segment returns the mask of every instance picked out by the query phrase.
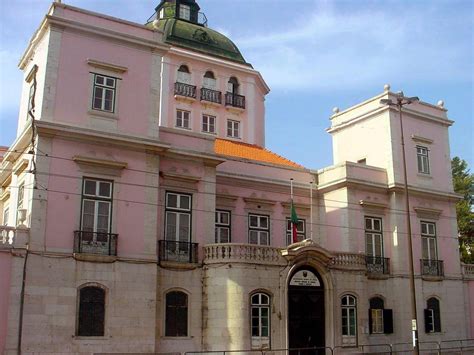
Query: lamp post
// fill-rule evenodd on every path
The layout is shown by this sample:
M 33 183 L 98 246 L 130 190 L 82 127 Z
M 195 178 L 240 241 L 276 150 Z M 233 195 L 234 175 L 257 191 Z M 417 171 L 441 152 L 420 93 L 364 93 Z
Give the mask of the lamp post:
M 407 171 L 405 149 L 404 133 L 403 128 L 402 110 L 403 106 L 419 101 L 419 97 L 405 97 L 402 91 L 397 94 L 395 103 L 392 99 L 383 99 L 379 101 L 382 105 L 395 106 L 398 108 L 401 134 L 401 140 L 403 164 L 404 182 L 405 203 L 407 224 L 407 237 L 409 260 L 409 273 L 410 285 L 411 301 L 412 323 L 413 354 L 419 354 L 418 330 L 417 323 L 417 318 L 416 295 L 415 291 L 414 268 L 413 258 L 412 237 L 410 214 L 409 196 L 407 176 Z

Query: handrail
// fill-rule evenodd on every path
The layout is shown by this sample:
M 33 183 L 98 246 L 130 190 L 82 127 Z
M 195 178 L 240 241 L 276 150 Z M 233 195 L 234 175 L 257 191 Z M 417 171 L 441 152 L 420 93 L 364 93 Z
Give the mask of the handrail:
M 117 256 L 117 244 L 118 234 L 111 233 L 97 232 L 85 231 L 79 230 L 74 232 L 74 253 L 96 254 L 101 255 Z

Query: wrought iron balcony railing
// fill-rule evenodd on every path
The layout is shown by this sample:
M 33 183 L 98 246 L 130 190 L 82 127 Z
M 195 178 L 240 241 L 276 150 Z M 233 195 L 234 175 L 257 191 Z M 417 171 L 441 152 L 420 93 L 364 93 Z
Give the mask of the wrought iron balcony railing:
M 167 240 L 160 240 L 158 245 L 159 251 L 159 261 L 171 261 L 183 263 L 198 263 L 198 243 L 182 242 Z
M 113 256 L 117 256 L 117 244 L 118 234 L 106 233 L 101 232 L 79 231 L 74 231 L 74 252 L 77 253 L 93 254 Z
M 240 108 L 245 109 L 245 96 L 235 94 L 227 92 L 225 95 L 225 105 L 227 106 L 231 106 Z
M 421 273 L 422 275 L 431 276 L 444 276 L 444 268 L 443 261 L 439 260 L 429 259 L 422 259 L 420 260 L 421 264 Z
M 390 272 L 390 259 L 388 258 L 373 256 L 366 256 L 366 263 L 367 271 L 369 274 L 373 274 L 388 275 Z
M 213 90 L 208 88 L 201 88 L 200 99 L 202 101 L 214 102 L 215 103 L 221 104 L 222 100 L 222 95 L 220 91 Z
M 186 83 L 176 82 L 175 85 L 175 95 L 179 95 L 185 97 L 196 98 L 196 86 L 187 84 Z

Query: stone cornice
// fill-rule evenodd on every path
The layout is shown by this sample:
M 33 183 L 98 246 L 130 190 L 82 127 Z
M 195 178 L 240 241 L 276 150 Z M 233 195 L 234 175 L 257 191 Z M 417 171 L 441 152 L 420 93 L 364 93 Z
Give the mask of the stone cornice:
M 152 40 L 101 27 L 83 23 L 53 15 L 47 14 L 43 20 L 38 29 L 35 33 L 29 44 L 21 58 L 19 64 L 20 69 L 24 69 L 28 62 L 28 60 L 32 55 L 37 44 L 49 28 L 54 26 L 60 29 L 66 28 L 98 36 L 103 37 L 109 40 L 118 40 L 124 43 L 148 48 L 152 50 L 165 52 L 169 50 L 169 46 L 161 41 L 161 39 Z M 144 27 L 139 27 L 152 32 L 156 32 L 155 36 L 162 35 L 161 32 L 154 31 Z M 131 25 L 125 21 L 122 23 Z M 98 14 L 90 13 L 96 15 Z
M 163 152 L 169 149 L 169 145 L 160 142 L 155 139 L 147 137 L 135 135 L 106 132 L 96 130 L 84 127 L 73 126 L 61 123 L 38 120 L 36 124 L 39 135 L 54 137 L 60 137 L 66 139 L 76 140 L 84 142 L 91 142 L 99 144 L 103 144 L 119 146 L 119 147 L 142 151 L 144 150 L 156 152 Z

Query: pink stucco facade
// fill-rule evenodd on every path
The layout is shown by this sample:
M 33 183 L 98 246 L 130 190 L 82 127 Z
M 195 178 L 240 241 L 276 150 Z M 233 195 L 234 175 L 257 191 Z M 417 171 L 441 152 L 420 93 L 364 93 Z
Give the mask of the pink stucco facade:
M 396 97 L 388 89 L 371 99 L 333 115 L 327 132 L 333 136 L 334 165 L 318 169 L 302 167 L 265 150 L 265 95 L 270 91 L 259 72 L 247 64 L 171 43 L 159 27 L 143 26 L 55 2 L 19 63 L 25 77 L 16 142 L 5 156 L 0 170 L 2 225 L 0 240 L 0 353 L 170 352 L 286 348 L 298 343 L 289 332 L 291 280 L 299 269 L 317 273 L 324 297 L 322 312 L 325 331 L 316 344 L 343 349 L 340 353 L 356 353 L 361 345 L 411 343 L 408 283 L 407 229 L 398 112 L 380 104 L 380 99 Z M 459 262 L 455 203 L 460 197 L 454 193 L 451 179 L 448 129 L 452 124 L 444 107 L 419 102 L 403 112 L 419 331 L 421 341 L 444 341 L 474 337 L 474 270 Z M 101 289 L 105 295 L 101 336 L 83 336 L 80 323 L 81 291 L 87 288 Z M 206 101 L 199 96 L 206 72 L 213 72 L 216 92 L 226 96 L 230 77 L 238 80 L 238 95 L 245 97 L 245 105 Z M 250 328 L 251 296 L 259 293 L 269 296 L 271 309 L 269 334 L 256 336 Z M 169 335 L 167 296 L 175 291 L 187 297 L 186 334 Z M 367 312 L 374 297 L 384 300 L 386 309 L 393 310 L 392 331 L 374 334 Z M 112 110 L 99 110 L 94 105 L 96 75 L 114 79 Z M 293 203 L 304 229 L 299 231 L 302 242 L 288 244 L 288 223 L 291 213 L 290 180 L 294 189 Z M 342 301 L 348 295 L 357 301 L 354 333 L 345 334 Z M 424 315 L 430 299 L 438 300 L 441 329 L 426 330 Z M 181 65 L 190 70 L 188 84 L 199 94 L 193 96 L 176 90 Z M 420 172 L 416 147 L 426 148 L 430 169 Z M 36 81 L 34 121 L 27 113 L 29 91 Z M 110 186 L 110 193 L 86 190 L 86 180 Z M 203 116 L 214 116 L 215 132 L 204 132 Z M 31 146 L 32 124 L 36 131 L 34 154 L 17 154 Z M 234 147 L 225 154 L 218 151 L 216 143 L 223 140 Z M 422 222 L 436 227 L 434 235 L 422 235 Z M 216 224 L 216 211 L 226 213 L 230 221 Z M 229 134 L 228 121 L 239 122 L 238 134 Z M 380 230 L 368 230 L 367 219 L 380 221 Z M 374 249 L 367 237 L 376 234 L 382 248 Z M 178 111 L 189 111 L 189 124 L 178 120 Z M 219 240 L 218 228 L 228 229 L 228 240 Z M 263 224 L 255 226 L 251 216 L 258 216 Z M 176 206 L 169 195 L 184 199 Z M 427 252 L 424 242 L 436 244 Z M 18 350 L 20 317 L 22 341 Z M 22 274 L 27 275 L 22 293 Z M 30 170 L 35 158 L 36 172 Z M 86 209 L 93 201 L 94 211 Z

